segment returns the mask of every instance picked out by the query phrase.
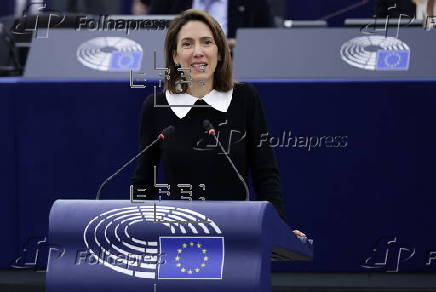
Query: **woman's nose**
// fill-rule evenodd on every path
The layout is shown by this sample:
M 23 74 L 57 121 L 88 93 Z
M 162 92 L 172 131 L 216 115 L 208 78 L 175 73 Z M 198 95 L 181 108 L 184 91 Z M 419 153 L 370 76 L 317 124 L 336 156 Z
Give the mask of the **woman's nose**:
M 203 53 L 203 49 L 200 44 L 196 44 L 194 47 L 194 51 L 193 52 L 194 56 L 203 56 L 204 52 Z

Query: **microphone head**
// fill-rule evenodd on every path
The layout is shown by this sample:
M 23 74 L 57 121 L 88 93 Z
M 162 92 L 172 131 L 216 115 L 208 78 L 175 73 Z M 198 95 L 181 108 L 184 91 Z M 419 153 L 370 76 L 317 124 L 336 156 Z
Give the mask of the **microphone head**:
M 210 122 L 210 121 L 206 119 L 206 120 L 203 121 L 203 128 L 204 126 L 205 130 L 207 130 L 209 135 L 213 135 L 215 134 L 215 130 L 213 126 Z
M 162 131 L 160 135 L 159 136 L 160 139 L 162 140 L 167 139 L 169 135 L 173 134 L 175 130 L 175 127 L 171 125 L 167 127 L 163 130 Z
M 207 119 L 206 118 L 203 122 L 203 126 L 206 130 L 210 130 L 215 128 L 214 127 L 212 123 Z
M 170 134 L 174 133 L 175 129 L 175 127 L 171 125 L 167 127 L 162 131 L 162 135 L 163 133 L 165 136 L 172 135 Z
M 206 119 L 203 121 L 203 127 L 207 130 L 209 130 L 211 127 L 210 121 Z

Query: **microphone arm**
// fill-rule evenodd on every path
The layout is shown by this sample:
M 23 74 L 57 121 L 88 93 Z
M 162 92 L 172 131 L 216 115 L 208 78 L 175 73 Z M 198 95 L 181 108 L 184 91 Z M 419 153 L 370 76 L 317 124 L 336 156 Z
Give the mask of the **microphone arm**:
M 115 177 L 123 170 L 134 161 L 139 157 L 151 147 L 161 140 L 165 140 L 168 136 L 168 135 L 172 134 L 175 130 L 173 126 L 169 126 L 163 130 L 159 135 L 152 143 L 148 145 L 140 152 L 127 162 L 113 174 L 107 178 L 107 179 L 102 182 L 97 192 L 96 196 L 96 200 L 99 200 L 101 191 L 105 185 L 109 182 Z
M 224 154 L 227 159 L 235 172 L 242 183 L 245 189 L 246 195 L 246 201 L 249 201 L 249 190 L 244 178 L 243 177 L 239 172 L 233 162 L 215 134 L 215 130 L 213 126 L 210 122 L 209 120 L 204 120 L 203 123 L 203 127 L 207 130 L 209 135 L 213 136 L 215 140 Z

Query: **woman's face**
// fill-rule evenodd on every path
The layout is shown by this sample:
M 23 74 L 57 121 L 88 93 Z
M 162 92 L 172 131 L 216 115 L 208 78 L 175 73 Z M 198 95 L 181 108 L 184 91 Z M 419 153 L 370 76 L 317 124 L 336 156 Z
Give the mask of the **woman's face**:
M 192 82 L 198 82 L 202 80 L 213 86 L 213 78 L 218 59 L 220 59 L 218 52 L 218 48 L 215 42 L 212 32 L 206 24 L 200 21 L 189 21 L 179 31 L 177 39 L 177 48 L 173 58 L 175 63 L 178 64 L 183 68 L 191 68 Z M 185 72 L 187 75 L 189 72 Z

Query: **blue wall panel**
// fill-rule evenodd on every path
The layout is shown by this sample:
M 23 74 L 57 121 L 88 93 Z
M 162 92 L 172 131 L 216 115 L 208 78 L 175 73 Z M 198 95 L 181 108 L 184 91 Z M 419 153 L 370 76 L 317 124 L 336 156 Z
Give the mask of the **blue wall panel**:
M 287 214 L 293 227 L 300 229 L 315 239 L 315 261 L 311 263 L 281 263 L 273 266 L 276 271 L 382 271 L 390 270 L 409 271 L 436 271 L 436 259 L 427 264 L 432 251 L 436 251 L 435 216 L 433 210 L 436 203 L 436 153 L 436 140 L 433 134 L 436 121 L 436 81 L 415 81 L 343 82 L 302 81 L 275 83 L 266 82 L 254 83 L 261 94 L 274 143 L 281 173 Z M 4 85 L 0 88 L 2 100 L 2 126 L 7 137 L 6 150 L 11 149 L 13 155 L 5 155 L 0 175 L 7 179 L 3 185 L 1 222 L 6 222 L 3 228 L 10 239 L 2 242 L 2 249 L 16 250 L 32 237 L 46 236 L 50 206 L 57 199 L 92 199 L 100 183 L 137 152 L 137 135 L 140 104 L 152 90 L 152 83 L 145 89 L 130 89 L 127 82 L 22 82 Z M 102 194 L 104 199 L 127 198 L 131 167 L 109 184 Z M 6 267 L 16 255 L 11 252 L 1 256 L 0 267 Z M 288 147 L 283 147 L 283 132 L 290 142 Z M 389 251 L 388 263 L 383 264 L 380 259 Z

